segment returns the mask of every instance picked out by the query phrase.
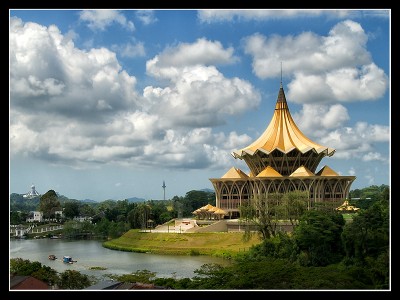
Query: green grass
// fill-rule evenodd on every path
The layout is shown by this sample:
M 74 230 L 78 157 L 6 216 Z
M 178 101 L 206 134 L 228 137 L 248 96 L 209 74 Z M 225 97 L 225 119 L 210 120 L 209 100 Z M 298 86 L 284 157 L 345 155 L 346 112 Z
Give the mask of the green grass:
M 344 212 L 343 217 L 346 222 L 351 222 L 353 218 L 353 217 L 357 215 L 357 213 L 345 213 Z
M 116 239 L 104 242 L 103 246 L 110 249 L 116 250 L 146 253 L 180 255 L 205 255 L 223 257 L 231 257 L 240 252 L 248 250 L 252 245 L 259 244 L 261 241 L 256 234 L 248 241 L 243 240 L 244 233 L 233 232 L 197 233 L 152 233 L 148 232 L 144 233 L 137 230 L 130 230 L 122 236 Z

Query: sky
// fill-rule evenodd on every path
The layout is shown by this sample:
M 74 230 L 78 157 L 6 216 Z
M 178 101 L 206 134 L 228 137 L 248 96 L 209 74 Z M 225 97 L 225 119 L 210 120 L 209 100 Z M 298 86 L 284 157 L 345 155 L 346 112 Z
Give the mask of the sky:
M 175 196 L 183 197 L 190 190 L 213 189 L 210 178 L 221 178 L 232 166 L 249 172 L 243 160 L 233 158 L 230 152 L 248 146 L 263 133 L 272 118 L 281 82 L 285 92 L 290 112 L 300 130 L 314 142 L 336 149 L 335 155 L 322 159 L 316 171 L 327 165 L 341 175 L 357 176 L 350 189 L 359 189 L 373 185 L 390 185 L 390 112 L 391 106 L 390 79 L 391 10 L 269 10 L 265 9 L 205 10 L 162 9 L 150 10 L 100 10 L 9 9 L 9 192 L 27 194 L 33 184 L 41 195 L 51 190 L 72 199 L 121 200 L 133 197 L 158 200 L 171 199 Z

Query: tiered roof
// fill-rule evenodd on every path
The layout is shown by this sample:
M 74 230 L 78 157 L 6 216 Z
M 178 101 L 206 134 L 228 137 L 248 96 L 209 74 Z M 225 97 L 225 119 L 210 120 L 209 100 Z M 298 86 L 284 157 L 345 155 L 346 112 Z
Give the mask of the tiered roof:
M 317 153 L 323 153 L 328 156 L 333 156 L 335 149 L 324 146 L 321 145 L 312 141 L 302 133 L 295 123 L 290 113 L 283 88 L 281 83 L 275 108 L 274 114 L 267 128 L 264 132 L 258 139 L 248 146 L 239 150 L 234 151 L 232 154 L 235 158 L 241 158 L 245 155 L 254 155 L 259 151 L 269 154 L 276 149 L 286 154 L 294 149 L 298 149 L 303 154 L 311 150 Z

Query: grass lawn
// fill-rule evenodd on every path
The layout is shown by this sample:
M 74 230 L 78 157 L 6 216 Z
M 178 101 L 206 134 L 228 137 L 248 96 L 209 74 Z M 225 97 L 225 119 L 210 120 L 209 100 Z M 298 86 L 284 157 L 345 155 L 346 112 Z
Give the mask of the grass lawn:
M 261 243 L 261 241 L 256 233 L 248 242 L 243 240 L 244 233 L 232 232 L 194 233 L 163 233 L 141 232 L 136 229 L 132 229 L 120 237 L 103 243 L 104 247 L 115 250 L 138 252 L 148 252 L 158 254 L 191 255 L 204 255 L 224 257 L 230 257 L 238 253 L 246 251 L 253 245 Z
M 350 213 L 345 213 L 344 212 L 343 217 L 346 222 L 351 222 L 354 216 L 358 214 Z

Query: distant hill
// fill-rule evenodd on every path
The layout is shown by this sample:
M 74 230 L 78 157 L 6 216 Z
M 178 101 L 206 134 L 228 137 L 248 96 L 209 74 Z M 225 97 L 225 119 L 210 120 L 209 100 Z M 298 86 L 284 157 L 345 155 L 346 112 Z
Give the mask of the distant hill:
M 203 189 L 198 190 L 200 191 L 212 193 L 216 192 L 215 191 L 211 189 L 207 188 Z
M 85 203 L 99 203 L 97 201 L 90 199 L 84 199 L 82 200 L 78 200 Z
M 143 198 L 132 197 L 130 198 L 125 199 L 128 200 L 129 203 L 136 202 L 134 203 L 138 202 L 142 202 L 147 201 Z

